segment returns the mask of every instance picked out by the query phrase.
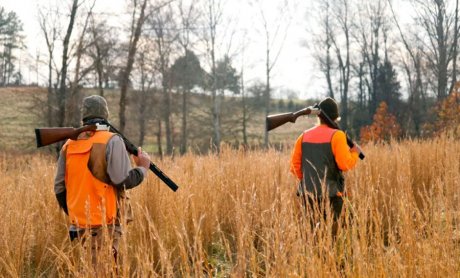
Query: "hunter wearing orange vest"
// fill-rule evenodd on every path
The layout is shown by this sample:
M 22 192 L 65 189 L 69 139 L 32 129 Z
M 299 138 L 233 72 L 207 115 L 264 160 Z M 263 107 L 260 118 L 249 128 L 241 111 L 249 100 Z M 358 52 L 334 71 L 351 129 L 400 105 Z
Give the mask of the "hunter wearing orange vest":
M 319 124 L 303 132 L 298 138 L 295 144 L 291 159 L 291 165 L 290 169 L 292 173 L 299 181 L 298 195 L 302 197 L 302 201 L 305 208 L 309 207 L 314 211 L 322 208 L 320 203 L 328 197 L 333 215 L 334 223 L 339 218 L 342 210 L 343 202 L 343 196 L 345 188 L 342 172 L 347 171 L 355 167 L 357 161 L 361 150 L 357 143 L 352 149 L 347 145 L 346 136 L 343 131 L 329 127 L 319 114 Z M 331 120 L 336 121 L 339 119 L 338 105 L 333 98 L 326 98 L 318 104 L 322 112 L 328 115 Z
M 137 167 L 133 168 L 123 140 L 120 136 L 109 131 L 107 126 L 100 125 L 97 131 L 85 132 L 80 134 L 77 140 L 68 140 L 64 145 L 59 156 L 54 188 L 59 205 L 69 217 L 70 224 L 69 231 L 70 239 L 80 238 L 82 242 L 89 241 L 91 245 L 93 265 L 95 266 L 97 261 L 97 252 L 102 243 L 103 227 L 107 227 L 112 243 L 112 249 L 115 259 L 118 251 L 118 243 L 122 230 L 121 215 L 120 211 L 122 207 L 120 202 L 125 195 L 125 190 L 133 188 L 139 185 L 147 174 L 147 170 L 150 165 L 150 156 L 139 148 L 139 157 L 132 156 Z M 102 97 L 95 95 L 84 98 L 82 106 L 82 124 L 95 123 L 99 120 L 107 120 L 109 113 L 106 100 Z

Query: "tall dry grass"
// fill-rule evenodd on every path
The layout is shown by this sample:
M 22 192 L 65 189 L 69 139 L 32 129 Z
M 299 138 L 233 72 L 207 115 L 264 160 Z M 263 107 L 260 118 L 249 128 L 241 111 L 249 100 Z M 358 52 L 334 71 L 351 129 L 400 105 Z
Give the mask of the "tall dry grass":
M 288 172 L 289 153 L 273 151 L 250 151 L 223 149 L 221 155 L 196 156 L 190 155 L 157 163 L 182 187 L 176 193 L 172 192 L 152 174 L 141 186 L 131 191 L 136 220 L 127 227 L 122 238 L 118 276 L 160 277 L 256 277 L 260 276 L 285 277 L 458 277 L 460 273 L 460 213 L 459 208 L 460 142 L 447 137 L 429 141 L 408 141 L 386 145 L 371 145 L 366 147 L 367 158 L 353 171 L 347 174 L 347 184 L 350 194 L 345 203 L 344 225 L 334 242 L 330 236 L 331 223 L 326 221 L 313 230 L 300 207 L 295 192 L 295 182 Z M 65 215 L 59 211 L 52 189 L 55 166 L 52 158 L 40 155 L 24 155 L 12 156 L 3 153 L 0 157 L 0 276 L 92 276 L 89 254 L 78 244 L 68 242 Z M 105 275 L 115 275 L 110 259 L 106 259 Z

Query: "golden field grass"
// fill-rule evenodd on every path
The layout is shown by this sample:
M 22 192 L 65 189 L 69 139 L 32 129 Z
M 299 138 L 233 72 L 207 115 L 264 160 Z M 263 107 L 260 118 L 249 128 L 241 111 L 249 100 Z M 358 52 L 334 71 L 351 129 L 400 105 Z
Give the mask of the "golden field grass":
M 352 192 L 346 201 L 345 226 L 339 232 L 337 239 L 333 242 L 330 235 L 331 224 L 327 221 L 313 231 L 301 210 L 295 192 L 295 182 L 288 172 L 289 152 L 234 150 L 224 147 L 220 156 L 212 155 L 202 156 L 188 155 L 171 160 L 157 161 L 158 166 L 181 186 L 174 194 L 151 173 L 141 186 L 130 191 L 136 220 L 128 225 L 122 238 L 118 276 L 125 277 L 398 277 L 458 277 L 460 273 L 460 141 L 444 136 L 436 140 L 395 142 L 388 145 L 370 145 L 365 148 L 367 157 L 351 172 L 347 174 L 347 188 Z M 0 227 L 0 277 L 19 277 L 92 276 L 88 256 L 79 244 L 71 244 L 67 238 L 66 217 L 58 208 L 53 192 L 54 158 L 40 154 L 14 155 L 3 153 L 0 157 Z M 107 276 L 117 276 L 110 267 L 111 259 L 106 259 L 106 268 L 100 270 Z

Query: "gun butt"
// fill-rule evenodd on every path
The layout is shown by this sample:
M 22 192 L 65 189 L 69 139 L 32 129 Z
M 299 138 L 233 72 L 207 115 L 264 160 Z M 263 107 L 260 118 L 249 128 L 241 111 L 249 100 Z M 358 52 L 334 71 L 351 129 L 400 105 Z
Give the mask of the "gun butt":
M 41 140 L 41 133 L 40 129 L 36 128 L 35 130 L 36 142 L 37 148 L 39 148 L 43 146 L 44 146 Z
M 79 128 L 66 127 L 48 128 L 36 128 L 35 131 L 37 148 L 49 145 L 54 143 L 68 139 L 77 139 L 78 135 L 82 132 L 89 131 L 94 131 L 97 127 L 94 125 L 89 125 Z
M 278 127 L 288 122 L 295 122 L 295 119 L 293 118 L 293 114 L 292 112 L 290 113 L 285 113 L 273 115 L 270 115 L 266 117 L 266 130 L 269 131 Z

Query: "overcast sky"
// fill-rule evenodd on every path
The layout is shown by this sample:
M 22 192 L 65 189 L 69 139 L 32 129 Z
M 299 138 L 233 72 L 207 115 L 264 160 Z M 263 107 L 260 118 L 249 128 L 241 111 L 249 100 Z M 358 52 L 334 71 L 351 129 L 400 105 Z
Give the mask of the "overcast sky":
M 277 63 L 273 71 L 272 83 L 275 89 L 279 90 L 290 89 L 297 91 L 300 97 L 310 97 L 320 93 L 318 89 L 314 89 L 310 84 L 316 78 L 310 73 L 314 72 L 313 66 L 308 54 L 308 50 L 302 44 L 305 39 L 306 30 L 305 9 L 305 3 L 298 3 L 291 11 L 291 20 L 284 45 Z M 0 5 L 8 11 L 16 12 L 24 25 L 24 32 L 26 38 L 27 52 L 34 58 L 39 48 L 43 56 L 46 51 L 43 37 L 39 28 L 37 17 L 37 0 L 2 0 Z M 248 26 L 248 37 L 252 38 L 246 50 L 244 60 L 246 65 L 245 72 L 245 79 L 250 82 L 256 79 L 264 80 L 264 43 L 257 30 L 256 26 Z M 251 8 L 244 0 L 238 1 L 228 1 L 226 5 L 228 13 L 234 15 L 232 20 L 237 20 L 239 25 L 255 25 L 260 24 L 260 14 L 255 6 Z M 126 0 L 97 0 L 95 10 L 113 13 L 114 15 L 126 13 Z M 265 1 L 264 9 L 268 18 L 275 17 L 280 1 Z M 61 0 L 62 5 L 67 9 L 69 1 Z M 241 57 L 235 57 L 235 64 L 241 63 Z M 238 50 L 237 43 L 233 43 L 234 52 Z M 40 0 L 40 4 L 45 4 L 48 0 Z
M 304 45 L 312 40 L 307 30 L 312 28 L 309 24 L 307 19 L 314 16 L 311 6 L 311 0 L 290 0 L 290 19 L 285 41 L 277 63 L 272 72 L 272 86 L 275 90 L 275 97 L 280 91 L 295 90 L 300 98 L 323 97 L 326 93 L 322 75 L 318 72 L 318 68 L 311 56 L 310 50 Z M 249 5 L 247 0 L 227 0 L 226 5 L 226 12 L 232 19 L 237 30 L 245 29 L 250 40 L 244 54 L 245 74 L 245 79 L 249 84 L 258 79 L 264 82 L 265 78 L 264 59 L 265 50 L 263 37 L 261 33 L 261 20 L 259 8 L 253 5 Z M 30 57 L 36 57 L 38 50 L 44 58 L 46 50 L 44 39 L 38 25 L 37 14 L 37 2 L 44 6 L 49 2 L 60 3 L 63 12 L 69 10 L 69 0 L 2 0 L 1 5 L 7 10 L 16 12 L 24 25 L 24 32 L 26 39 L 27 51 Z M 127 15 L 126 0 L 97 0 L 94 11 L 112 14 L 112 20 L 119 20 L 121 15 Z M 264 12 L 269 22 L 273 23 L 277 17 L 280 3 L 286 0 L 262 0 Z M 237 31 L 233 40 L 231 51 L 234 57 L 234 65 L 239 69 L 242 60 L 240 42 L 243 32 Z M 25 71 L 25 78 L 36 80 L 35 74 L 30 70 L 29 74 Z M 65 25 L 69 20 L 65 18 Z

